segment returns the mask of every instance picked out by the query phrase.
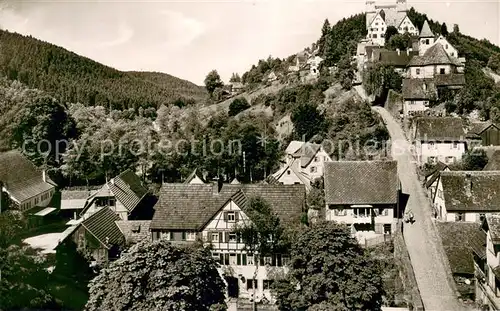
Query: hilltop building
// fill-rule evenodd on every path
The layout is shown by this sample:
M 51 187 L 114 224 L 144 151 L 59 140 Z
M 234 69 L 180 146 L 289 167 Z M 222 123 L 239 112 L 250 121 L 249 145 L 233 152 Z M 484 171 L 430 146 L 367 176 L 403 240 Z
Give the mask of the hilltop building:
M 385 33 L 389 26 L 393 26 L 397 29 L 399 33 L 403 34 L 407 32 L 414 36 L 418 35 L 418 30 L 408 17 L 407 14 L 408 9 L 406 0 L 396 0 L 396 4 L 383 4 L 377 5 L 374 1 L 370 0 L 366 2 L 366 27 L 368 32 L 367 39 L 376 44 L 381 46 L 385 45 Z

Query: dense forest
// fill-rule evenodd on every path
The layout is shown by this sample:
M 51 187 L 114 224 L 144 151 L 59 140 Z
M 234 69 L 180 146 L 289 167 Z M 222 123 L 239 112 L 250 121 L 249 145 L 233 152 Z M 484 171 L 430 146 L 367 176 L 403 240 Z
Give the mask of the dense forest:
M 38 88 L 48 92 L 62 102 L 79 102 L 89 106 L 100 105 L 110 109 L 118 109 L 158 107 L 162 104 L 168 104 L 179 99 L 200 101 L 206 98 L 205 89 L 190 82 L 163 73 L 149 72 L 123 72 L 106 66 L 49 43 L 27 36 L 0 30 L 0 72 L 11 80 L 18 80 L 32 88 Z

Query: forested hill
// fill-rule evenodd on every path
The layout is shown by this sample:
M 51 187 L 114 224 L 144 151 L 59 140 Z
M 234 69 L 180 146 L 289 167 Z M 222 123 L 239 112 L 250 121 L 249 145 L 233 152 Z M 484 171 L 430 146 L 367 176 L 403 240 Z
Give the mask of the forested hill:
M 38 88 L 48 92 L 63 102 L 78 102 L 88 105 L 100 105 L 113 109 L 158 107 L 162 104 L 167 104 L 179 99 L 193 99 L 201 102 L 206 96 L 205 89 L 188 81 L 177 78 L 167 74 L 152 72 L 123 72 L 101 64 L 85 57 L 80 56 L 63 48 L 54 45 L 31 37 L 0 30 L 0 74 L 6 75 L 8 79 L 20 81 L 33 88 Z

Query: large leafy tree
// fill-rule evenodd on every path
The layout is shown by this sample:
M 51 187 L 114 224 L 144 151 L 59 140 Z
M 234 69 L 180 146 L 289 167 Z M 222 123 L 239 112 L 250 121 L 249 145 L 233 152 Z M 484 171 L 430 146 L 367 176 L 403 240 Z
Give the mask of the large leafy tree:
M 214 92 L 217 88 L 221 88 L 223 85 L 223 83 L 217 71 L 215 70 L 211 70 L 207 75 L 204 81 L 207 90 L 210 95 L 214 94 Z
M 397 35 L 399 33 L 396 27 L 392 26 L 388 26 L 385 33 L 385 38 L 386 42 L 388 42 L 392 36 Z
M 221 310 L 225 310 L 225 286 L 217 270 L 217 266 L 208 249 L 197 247 L 176 247 L 164 240 L 152 242 L 145 241 L 132 246 L 122 257 L 105 268 L 90 284 L 89 291 L 90 298 L 86 306 L 86 310 L 156 310 L 189 311 L 193 310 L 204 311 L 213 310 L 217 307 Z
M 301 104 L 295 108 L 292 112 L 291 119 L 294 125 L 295 129 L 296 136 L 301 139 L 304 137 L 306 141 L 310 139 L 315 135 L 320 134 L 324 131 L 325 127 L 325 118 L 322 113 L 319 112 L 315 105 L 307 104 Z
M 291 258 L 290 269 L 285 278 L 276 283 L 274 290 L 277 300 L 277 304 L 280 311 L 330 310 L 334 311 L 361 310 L 372 311 L 381 310 L 383 290 L 381 272 L 378 267 L 377 262 L 366 253 L 352 236 L 347 226 L 331 222 L 320 222 L 304 230 L 293 241 L 291 248 Z

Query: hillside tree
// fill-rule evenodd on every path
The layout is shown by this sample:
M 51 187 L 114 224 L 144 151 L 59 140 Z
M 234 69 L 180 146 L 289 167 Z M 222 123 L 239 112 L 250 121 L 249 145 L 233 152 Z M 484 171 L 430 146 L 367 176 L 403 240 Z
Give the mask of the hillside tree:
M 165 240 L 153 241 L 155 242 L 143 241 L 133 246 L 117 260 L 102 270 L 98 276 L 92 280 L 89 286 L 89 299 L 86 306 L 86 310 L 123 310 L 127 309 L 140 310 L 162 310 L 183 311 L 197 310 L 201 311 L 220 310 L 225 310 L 225 285 L 217 270 L 217 265 L 211 255 L 209 250 L 201 247 L 175 247 Z
M 385 33 L 385 41 L 388 43 L 392 36 L 399 34 L 398 29 L 394 26 L 388 26 Z
M 319 55 L 324 55 L 325 49 L 325 44 L 329 35 L 331 31 L 331 26 L 328 19 L 325 19 L 324 23 L 323 24 L 321 32 L 321 36 L 318 41 L 317 44 L 318 51 Z
M 290 269 L 284 278 L 275 282 L 272 290 L 276 297 L 279 311 L 329 310 L 338 311 L 349 310 L 372 311 L 381 310 L 382 301 L 384 292 L 383 287 L 382 274 L 376 260 L 365 251 L 352 236 L 348 226 L 331 222 L 318 222 L 300 232 L 292 242 L 291 251 Z
M 441 26 L 441 34 L 446 37 L 449 34 L 446 23 L 443 22 Z
M 205 86 L 210 96 L 212 96 L 217 88 L 219 88 L 223 87 L 223 83 L 217 71 L 215 70 L 211 70 L 207 75 L 204 81 Z

